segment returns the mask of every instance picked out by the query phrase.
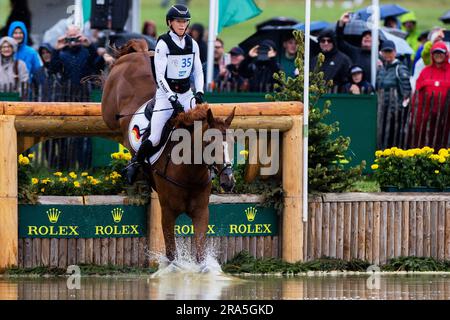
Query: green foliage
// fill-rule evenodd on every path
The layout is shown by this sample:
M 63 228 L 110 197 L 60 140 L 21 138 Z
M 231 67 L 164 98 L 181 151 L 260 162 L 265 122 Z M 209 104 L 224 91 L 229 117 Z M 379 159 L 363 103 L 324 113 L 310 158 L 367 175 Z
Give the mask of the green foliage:
M 433 258 L 429 257 L 400 257 L 392 259 L 384 266 L 382 268 L 383 271 L 450 271 L 450 261 L 439 261 Z
M 346 156 L 350 143 L 350 138 L 339 136 L 333 139 L 333 135 L 339 131 L 339 123 L 328 124 L 324 123 L 324 119 L 330 114 L 330 101 L 328 101 L 320 108 L 319 103 L 319 99 L 328 92 L 333 82 L 324 80 L 324 73 L 320 70 L 325 58 L 321 53 L 317 64 L 310 74 L 310 87 L 309 126 L 308 130 L 309 138 L 309 153 L 308 166 L 309 188 L 310 192 L 342 192 L 347 190 L 360 178 L 365 165 L 364 160 L 359 167 L 348 168 L 344 166 L 352 160 Z M 304 101 L 303 97 L 304 65 L 304 35 L 298 31 L 294 31 L 294 35 L 299 45 L 295 61 L 299 74 L 295 79 L 287 78 L 285 73 L 282 71 L 274 75 L 274 79 L 278 82 L 274 87 L 274 93 L 266 96 L 267 100 L 278 101 Z
M 153 267 L 145 268 L 138 268 L 126 266 L 118 266 L 112 265 L 102 266 L 83 264 L 79 264 L 80 270 L 82 275 L 86 276 L 99 275 L 111 275 L 134 274 L 150 274 L 156 272 L 157 268 Z M 50 267 L 21 268 L 14 267 L 15 268 L 6 269 L 4 273 L 7 275 L 12 276 L 37 275 L 41 276 L 45 275 L 56 276 L 61 276 L 68 275 L 66 270 L 62 268 Z

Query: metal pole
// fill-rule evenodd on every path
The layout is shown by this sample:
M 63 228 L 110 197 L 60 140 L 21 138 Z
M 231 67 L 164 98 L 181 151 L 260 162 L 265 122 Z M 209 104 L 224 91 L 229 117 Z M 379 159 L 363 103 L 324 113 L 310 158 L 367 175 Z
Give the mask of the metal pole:
M 310 33 L 311 11 L 311 0 L 306 0 L 305 9 L 305 42 L 304 65 L 304 114 L 303 118 L 304 122 L 303 127 L 303 209 L 303 221 L 307 223 L 308 217 L 308 141 L 309 119 L 309 86 L 310 82 L 309 80 L 310 66 Z
M 371 60 L 371 82 L 374 87 L 376 86 L 376 78 L 377 66 L 379 51 L 378 44 L 379 46 L 379 31 L 380 17 L 380 13 L 379 0 L 372 0 L 372 19 L 373 17 L 372 26 L 372 37 Z
M 206 81 L 207 85 L 206 91 L 212 91 L 211 85 L 213 80 L 214 58 L 214 47 L 217 34 L 217 29 L 218 7 L 218 0 L 210 0 L 209 19 L 208 47 L 207 64 L 207 77 Z
M 141 7 L 141 0 L 133 0 L 132 5 L 132 32 L 136 33 L 140 33 L 141 21 L 140 9 Z

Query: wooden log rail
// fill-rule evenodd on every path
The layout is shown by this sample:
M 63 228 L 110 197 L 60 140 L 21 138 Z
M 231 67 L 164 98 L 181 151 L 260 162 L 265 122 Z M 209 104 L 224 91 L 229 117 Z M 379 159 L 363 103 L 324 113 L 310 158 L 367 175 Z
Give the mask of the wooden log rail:
M 17 151 L 22 152 L 36 143 L 46 138 L 72 136 L 100 136 L 120 140 L 120 132 L 110 130 L 105 124 L 101 116 L 101 105 L 97 103 L 48 103 L 26 102 L 0 102 L 0 138 L 2 145 L 11 146 L 7 151 L 4 147 L 0 155 L 0 186 L 10 185 L 10 189 L 0 192 L 0 248 L 4 248 L 0 254 L 0 269 L 9 266 L 18 264 L 18 252 L 17 231 L 11 232 L 5 230 L 17 230 L 17 198 L 16 181 Z M 281 236 L 281 256 L 286 261 L 293 262 L 303 260 L 303 224 L 301 219 L 302 197 L 301 179 L 302 161 L 302 139 L 303 105 L 299 102 L 265 102 L 261 103 L 246 103 L 210 104 L 215 116 L 222 117 L 228 116 L 236 107 L 235 118 L 232 124 L 232 128 L 250 129 L 278 129 L 284 134 L 281 149 L 284 154 L 282 165 L 284 169 L 283 180 L 283 187 L 286 193 Z M 162 232 L 161 228 L 157 225 L 160 220 L 160 209 L 158 204 L 155 200 L 148 221 L 153 224 L 148 237 L 149 250 L 154 252 L 163 250 Z M 156 195 L 152 195 L 153 200 L 157 199 Z

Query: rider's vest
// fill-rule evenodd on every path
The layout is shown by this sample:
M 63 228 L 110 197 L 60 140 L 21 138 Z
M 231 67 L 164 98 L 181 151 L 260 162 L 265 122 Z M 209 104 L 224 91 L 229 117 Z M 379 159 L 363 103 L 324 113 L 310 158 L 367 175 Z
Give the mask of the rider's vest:
M 190 76 L 193 68 L 194 58 L 193 43 L 192 38 L 188 35 L 185 36 L 185 48 L 181 49 L 172 39 L 170 35 L 167 33 L 160 36 L 158 40 L 162 40 L 168 45 L 169 53 L 167 56 L 168 62 L 165 77 L 171 90 L 177 93 L 186 93 L 190 88 Z

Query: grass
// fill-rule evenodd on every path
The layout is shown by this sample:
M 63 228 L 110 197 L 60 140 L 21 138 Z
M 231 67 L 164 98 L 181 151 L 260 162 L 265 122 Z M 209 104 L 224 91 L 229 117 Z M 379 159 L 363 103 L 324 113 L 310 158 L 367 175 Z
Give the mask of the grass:
M 259 7 L 263 10 L 262 14 L 246 22 L 224 29 L 219 36 L 224 40 L 226 50 L 228 50 L 242 41 L 255 32 L 255 25 L 272 17 L 279 16 L 288 16 L 303 21 L 305 13 L 304 0 L 255 0 Z M 438 19 L 446 10 L 450 9 L 450 0 L 434 0 L 424 1 L 402 0 L 381 0 L 380 4 L 395 3 L 416 12 L 419 29 L 423 31 L 431 28 L 436 25 L 442 25 Z M 164 20 L 165 14 L 167 9 L 160 6 L 161 0 L 142 0 L 142 21 L 149 20 L 154 20 L 157 24 L 158 32 L 163 33 L 167 28 Z M 313 5 L 311 10 L 312 20 L 323 20 L 332 22 L 337 20 L 343 12 L 347 10 L 342 7 L 343 0 L 335 0 L 332 7 L 325 7 L 319 8 L 314 5 L 317 1 L 312 1 Z M 191 0 L 190 5 L 193 18 L 191 22 L 199 22 L 207 26 L 209 17 L 209 0 Z M 6 21 L 9 10 L 9 0 L 0 0 L 0 24 Z M 353 11 L 371 4 L 371 0 L 364 0 L 362 5 L 348 10 Z M 320 1 L 324 3 L 327 1 Z
M 380 186 L 378 182 L 372 178 L 368 176 L 363 176 L 361 179 L 354 183 L 350 189 L 346 191 L 349 192 L 363 192 L 367 193 L 380 192 Z
M 314 271 L 326 272 L 337 271 L 342 271 L 365 272 L 372 264 L 367 261 L 356 259 L 346 261 L 341 259 L 326 257 L 306 262 L 288 263 L 279 259 L 271 258 L 257 259 L 251 256 L 247 251 L 243 251 L 221 266 L 224 273 L 233 274 L 241 274 L 245 273 L 254 274 L 296 274 Z M 391 272 L 398 272 L 402 271 L 415 272 L 450 272 L 450 260 L 438 260 L 428 257 L 399 257 L 390 260 L 385 264 L 380 266 L 380 271 Z M 108 265 L 110 266 L 79 265 L 82 275 L 89 276 L 109 276 L 132 275 L 148 275 L 157 271 L 157 267 L 147 268 L 123 267 Z M 3 274 L 7 276 L 67 276 L 66 270 L 60 268 L 39 267 L 35 268 L 12 268 L 4 270 Z

